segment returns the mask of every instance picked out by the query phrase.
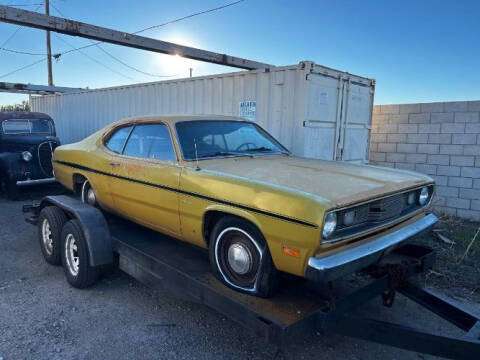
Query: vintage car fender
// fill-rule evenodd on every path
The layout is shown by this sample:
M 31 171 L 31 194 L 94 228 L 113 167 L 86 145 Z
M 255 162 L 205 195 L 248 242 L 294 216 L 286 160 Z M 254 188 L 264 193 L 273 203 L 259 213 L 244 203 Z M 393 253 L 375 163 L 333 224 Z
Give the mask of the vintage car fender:
M 18 163 L 24 164 L 20 153 L 10 153 L 0 153 L 0 173 L 4 177 L 6 173 L 7 180 L 14 181 L 21 177 L 23 166 L 19 168 Z
M 259 222 L 251 213 L 241 209 L 231 207 L 226 205 L 218 204 L 214 204 L 207 207 L 203 215 L 203 224 L 205 224 L 205 217 L 208 212 L 212 211 L 221 212 L 226 214 L 230 214 L 244 219 L 251 222 L 253 224 L 262 232 L 261 224 Z

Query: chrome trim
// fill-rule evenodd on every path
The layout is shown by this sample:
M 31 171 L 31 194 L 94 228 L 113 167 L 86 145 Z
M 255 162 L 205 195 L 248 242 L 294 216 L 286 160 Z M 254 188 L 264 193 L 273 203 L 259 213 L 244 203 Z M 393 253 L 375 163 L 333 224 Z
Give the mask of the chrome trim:
M 17 181 L 16 184 L 18 186 L 24 186 L 35 185 L 52 183 L 56 182 L 56 179 L 53 177 L 49 178 L 40 179 L 32 180 L 27 180 Z
M 356 271 L 361 269 L 378 261 L 383 255 L 385 251 L 396 246 L 402 242 L 433 226 L 439 219 L 433 214 L 429 214 L 422 218 L 378 238 L 342 251 L 323 257 L 309 257 L 306 276 L 321 281 L 329 281 Z

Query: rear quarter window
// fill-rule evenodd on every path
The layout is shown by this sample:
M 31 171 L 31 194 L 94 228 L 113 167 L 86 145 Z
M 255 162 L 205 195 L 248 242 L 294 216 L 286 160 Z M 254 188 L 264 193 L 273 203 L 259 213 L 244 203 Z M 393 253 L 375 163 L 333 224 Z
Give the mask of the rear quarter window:
M 119 129 L 115 131 L 105 143 L 105 146 L 113 152 L 121 154 L 126 141 L 132 129 L 132 126 L 127 126 Z

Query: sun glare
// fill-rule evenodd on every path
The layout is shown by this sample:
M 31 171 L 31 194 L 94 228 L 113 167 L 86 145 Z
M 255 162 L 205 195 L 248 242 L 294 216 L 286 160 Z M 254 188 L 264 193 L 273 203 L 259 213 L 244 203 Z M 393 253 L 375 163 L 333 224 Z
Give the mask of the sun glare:
M 179 55 L 175 55 L 155 54 L 155 62 L 158 73 L 166 75 L 177 75 L 177 73 L 179 77 L 188 77 L 189 75 L 190 68 L 195 68 L 195 61 L 183 57 Z M 172 37 L 164 40 L 174 43 L 183 45 L 188 46 L 196 47 L 194 43 L 182 38 L 176 37 Z

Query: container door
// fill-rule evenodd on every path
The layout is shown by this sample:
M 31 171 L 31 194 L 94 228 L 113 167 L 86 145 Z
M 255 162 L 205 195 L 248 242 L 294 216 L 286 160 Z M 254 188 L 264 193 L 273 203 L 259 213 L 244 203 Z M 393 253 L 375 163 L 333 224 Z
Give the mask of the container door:
M 364 163 L 368 162 L 369 146 L 373 100 L 373 87 L 355 81 L 350 78 L 346 78 L 343 82 L 342 91 L 343 95 L 342 108 L 340 120 L 340 131 L 338 139 L 337 153 L 336 160 L 340 160 L 358 163 Z
M 332 160 L 336 158 L 336 149 L 338 141 L 342 95 L 342 83 L 341 78 L 337 78 L 333 76 L 312 73 L 308 75 L 307 87 L 308 86 L 307 116 L 304 123 L 305 133 L 304 149 L 303 156 L 310 158 Z

